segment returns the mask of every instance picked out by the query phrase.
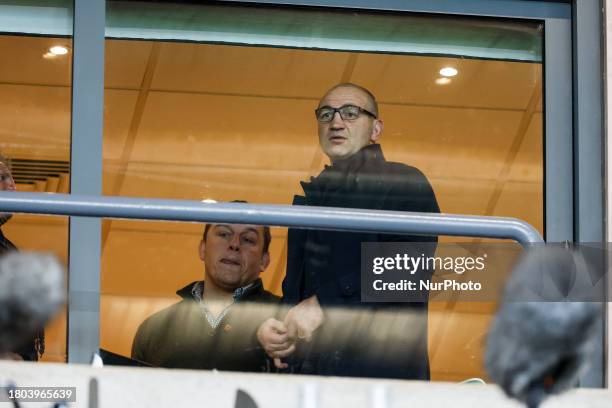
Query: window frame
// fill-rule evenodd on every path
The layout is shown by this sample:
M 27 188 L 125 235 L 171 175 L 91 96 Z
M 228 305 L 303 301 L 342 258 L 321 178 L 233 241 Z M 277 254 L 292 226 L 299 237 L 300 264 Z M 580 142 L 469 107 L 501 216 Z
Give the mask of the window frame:
M 601 69 L 601 31 L 600 0 L 589 2 L 565 2 L 515 0 L 369 0 L 225 0 L 219 4 L 254 3 L 269 5 L 385 11 L 540 20 L 544 22 L 544 179 L 545 237 L 548 242 L 576 241 L 581 242 L 603 242 L 604 205 L 602 168 L 605 158 L 595 152 L 603 152 L 603 107 Z M 106 1 L 74 0 L 72 112 L 71 194 L 102 195 L 102 136 L 104 96 L 104 40 Z M 99 347 L 100 250 L 101 220 L 71 217 L 70 224 L 68 326 L 67 356 L 70 363 L 88 363 Z M 602 333 L 595 369 L 581 379 L 583 385 L 602 388 L 604 379 L 604 339 Z

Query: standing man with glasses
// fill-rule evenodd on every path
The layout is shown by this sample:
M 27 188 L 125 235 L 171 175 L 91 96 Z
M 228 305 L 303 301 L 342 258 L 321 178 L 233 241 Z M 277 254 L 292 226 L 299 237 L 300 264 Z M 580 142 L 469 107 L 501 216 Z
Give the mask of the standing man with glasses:
M 402 235 L 290 229 L 288 236 L 287 272 L 283 284 L 283 302 L 291 307 L 282 320 L 269 319 L 258 329 L 258 339 L 277 367 L 305 374 L 420 379 L 429 379 L 429 365 L 427 351 L 427 303 L 380 304 L 360 303 L 360 254 L 362 242 L 437 242 L 437 237 L 419 237 Z M 294 205 L 319 206 L 438 213 L 439 209 L 432 187 L 424 175 L 416 168 L 386 160 L 378 143 L 383 131 L 383 121 L 379 117 L 377 100 L 370 91 L 356 84 L 342 83 L 331 88 L 322 98 L 315 113 L 318 124 L 319 144 L 332 163 L 317 176 L 302 184 L 304 195 L 294 197 Z M 425 251 L 425 256 L 433 256 L 431 244 Z

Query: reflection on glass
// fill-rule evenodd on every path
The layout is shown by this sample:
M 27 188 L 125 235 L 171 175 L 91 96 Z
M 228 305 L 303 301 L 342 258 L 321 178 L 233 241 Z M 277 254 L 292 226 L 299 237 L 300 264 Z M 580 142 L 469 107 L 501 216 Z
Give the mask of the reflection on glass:
M 71 69 L 71 55 L 72 39 L 65 37 L 37 37 L 2 35 L 0 39 L 0 54 L 6 57 L 0 65 L 0 130 L 0 151 L 7 159 L 17 190 L 54 193 L 69 193 Z M 2 226 L 2 232 L 21 251 L 35 250 L 54 253 L 65 265 L 67 260 L 68 230 L 68 221 L 66 217 L 50 217 L 16 214 Z M 65 311 L 55 318 L 45 330 L 43 361 L 66 361 L 66 316 Z M 21 16 L 32 18 L 40 9 L 32 5 L 29 12 Z M 25 24 L 20 28 L 27 31 L 29 25 Z M 59 47 L 63 47 L 66 53 L 62 54 Z
M 107 36 L 115 38 L 186 41 L 248 45 L 260 45 L 343 51 L 360 51 L 449 56 L 538 62 L 542 61 L 542 27 L 540 23 L 516 22 L 509 20 L 475 18 L 451 16 L 429 16 L 422 14 L 371 13 L 354 10 L 350 12 L 331 9 L 286 8 L 245 5 L 196 5 L 153 3 L 146 4 L 112 0 L 107 3 Z
M 441 212 L 518 217 L 543 230 L 543 145 L 541 31 L 536 24 L 501 27 L 490 21 L 470 20 L 474 27 L 486 27 L 489 38 L 496 29 L 508 36 L 510 31 L 522 38 L 521 52 L 532 57 L 522 59 L 491 41 L 480 40 L 480 58 L 467 58 L 457 50 L 470 44 L 448 43 L 453 52 L 442 52 L 449 38 L 438 32 L 425 46 L 438 48 L 438 55 L 424 55 L 406 48 L 403 54 L 354 52 L 363 49 L 366 38 L 352 38 L 347 32 L 335 48 L 331 31 L 323 31 L 311 48 L 304 37 L 283 29 L 273 37 L 287 48 L 274 48 L 263 40 L 266 28 L 253 18 L 240 37 L 259 42 L 257 46 L 236 45 L 237 40 L 232 44 L 218 44 L 107 39 L 104 141 L 104 194 L 129 196 L 228 201 L 242 199 L 254 203 L 291 203 L 294 195 L 303 193 L 300 183 L 318 175 L 329 161 L 319 146 L 314 111 L 325 92 L 337 82 L 355 82 L 375 93 L 384 127 L 380 142 L 387 160 L 406 164 L 421 170 L 432 184 Z M 103 222 L 103 306 L 112 310 L 111 299 L 129 312 L 131 324 L 120 337 L 103 316 L 102 345 L 128 356 L 134 331 L 147 315 L 172 303 L 172 294 L 186 279 L 176 279 L 177 274 L 193 274 L 202 269 L 191 255 L 199 232 L 191 224 Z M 429 303 L 429 355 L 432 379 L 454 381 L 476 376 L 485 377 L 482 365 L 482 341 L 496 304 L 448 302 Z M 279 295 L 287 261 L 287 230 L 274 230 L 270 266 L 262 277 L 266 288 Z M 116 30 L 114 37 L 129 37 L 132 31 L 143 33 L 144 19 L 134 14 L 115 25 L 112 14 L 121 15 L 120 7 L 112 10 L 108 30 Z M 205 29 L 177 26 L 188 36 L 191 28 L 195 41 L 211 41 Z M 167 38 L 168 32 L 153 28 L 139 38 Z M 135 303 L 139 296 L 171 296 L 156 303 Z M 393 36 L 374 33 L 380 52 Z M 231 19 L 224 21 L 227 32 L 239 31 Z M 378 15 L 375 21 L 389 21 L 390 16 Z M 324 41 L 332 51 L 317 49 Z

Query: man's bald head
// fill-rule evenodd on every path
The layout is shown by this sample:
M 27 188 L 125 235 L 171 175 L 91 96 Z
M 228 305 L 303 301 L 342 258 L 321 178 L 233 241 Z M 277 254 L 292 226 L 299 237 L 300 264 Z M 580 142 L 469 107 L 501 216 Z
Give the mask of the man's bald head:
M 367 89 L 359 85 L 352 83 L 346 83 L 340 83 L 334 86 L 327 91 L 324 95 L 319 102 L 319 107 L 321 107 L 321 102 L 333 91 L 339 88 L 352 88 L 358 91 L 363 94 L 366 98 L 369 106 L 362 107 L 373 113 L 378 117 L 379 114 L 378 109 L 378 104 L 374 94 Z
M 383 122 L 378 116 L 378 107 L 374 95 L 368 90 L 358 85 L 351 83 L 342 83 L 330 88 L 320 101 L 318 108 L 315 112 L 317 116 L 319 143 L 323 152 L 328 156 L 332 163 L 338 160 L 348 159 L 367 145 L 378 142 L 383 130 Z M 319 115 L 322 109 L 327 112 L 327 116 L 322 121 Z M 341 109 L 346 110 L 348 107 L 352 112 L 342 113 Z

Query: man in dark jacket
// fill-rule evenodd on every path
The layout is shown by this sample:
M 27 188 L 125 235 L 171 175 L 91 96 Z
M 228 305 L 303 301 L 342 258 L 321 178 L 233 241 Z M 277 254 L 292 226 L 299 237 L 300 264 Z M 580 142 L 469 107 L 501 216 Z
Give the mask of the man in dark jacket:
M 36 361 L 41 357 L 44 352 L 44 331 L 40 329 L 32 339 L 20 349 L 9 355 L 0 356 L 0 358 L 31 361 Z M 16 186 L 10 170 L 8 160 L 0 154 L 0 191 L 16 191 Z M 13 251 L 17 251 L 16 247 L 9 239 L 4 236 L 1 227 L 12 217 L 11 213 L 0 213 L 0 256 Z
M 263 321 L 275 314 L 279 298 L 264 289 L 259 276 L 269 264 L 270 229 L 266 226 L 231 224 L 206 225 L 199 249 L 199 255 L 204 264 L 206 280 L 194 282 L 176 292 L 183 300 L 149 317 L 139 327 L 132 346 L 132 358 L 154 366 L 173 368 L 212 369 L 256 372 L 269 371 L 269 361 L 256 339 L 256 330 Z
M 394 242 L 435 243 L 438 238 L 400 235 L 291 229 L 288 236 L 288 256 L 286 276 L 283 285 L 283 302 L 293 306 L 282 321 L 269 319 L 258 330 L 258 339 L 279 368 L 288 368 L 280 359 L 292 355 L 291 370 L 304 374 L 429 379 L 429 368 L 427 350 L 427 303 L 380 304 L 360 303 L 360 254 L 362 242 Z M 375 98 L 367 89 L 354 84 L 340 84 L 327 91 L 316 110 L 320 147 L 332 162 L 319 175 L 302 184 L 304 196 L 295 196 L 294 204 L 301 205 L 437 213 L 439 208 L 430 183 L 418 169 L 403 164 L 386 161 L 378 144 L 383 128 Z M 432 256 L 435 244 L 418 248 L 428 256 Z M 430 271 L 420 271 L 428 279 Z

